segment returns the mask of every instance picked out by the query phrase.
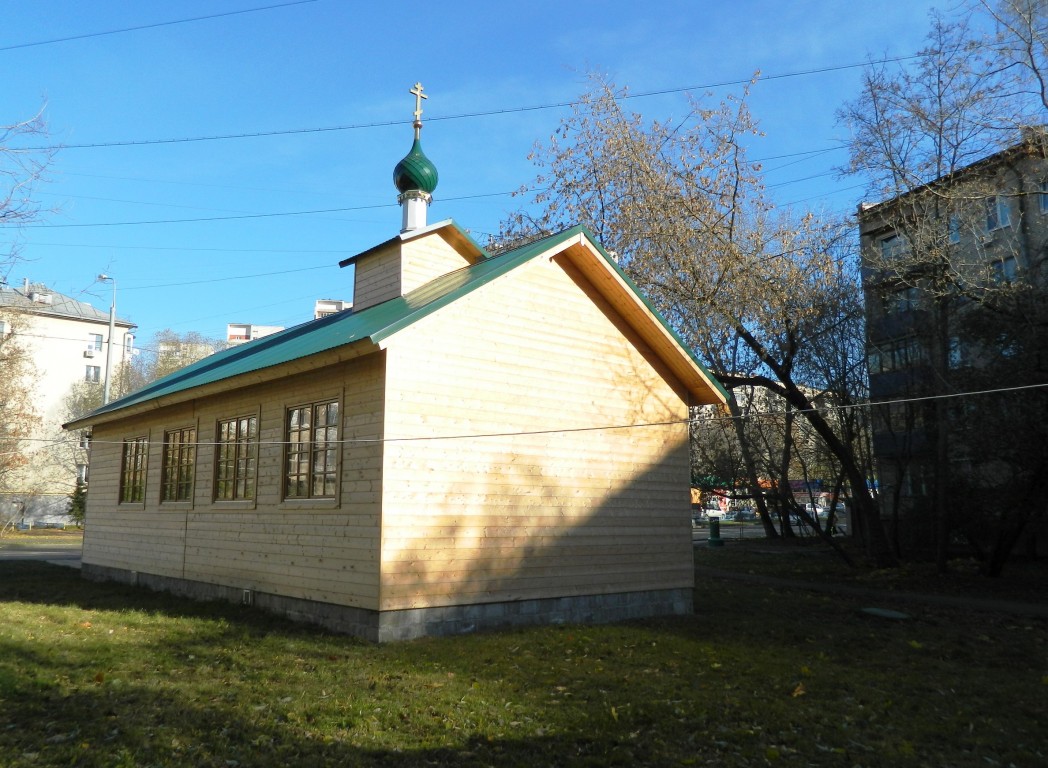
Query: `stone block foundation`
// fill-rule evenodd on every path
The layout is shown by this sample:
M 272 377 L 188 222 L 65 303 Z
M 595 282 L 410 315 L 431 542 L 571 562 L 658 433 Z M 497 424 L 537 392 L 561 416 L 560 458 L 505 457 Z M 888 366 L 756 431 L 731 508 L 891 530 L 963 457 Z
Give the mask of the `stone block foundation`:
M 603 623 L 668 615 L 685 615 L 693 612 L 693 589 L 685 588 L 574 596 L 390 611 L 377 611 L 289 597 L 246 589 L 84 563 L 81 570 L 84 578 L 95 581 L 110 581 L 140 586 L 201 600 L 220 600 L 247 605 L 300 622 L 315 624 L 333 631 L 376 642 L 407 640 L 427 636 L 450 636 L 507 627 L 550 624 Z

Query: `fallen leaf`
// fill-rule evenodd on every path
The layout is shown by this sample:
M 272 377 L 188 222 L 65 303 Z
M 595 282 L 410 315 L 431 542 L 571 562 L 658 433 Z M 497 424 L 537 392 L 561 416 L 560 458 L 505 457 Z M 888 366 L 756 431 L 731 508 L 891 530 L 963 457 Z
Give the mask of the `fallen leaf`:
M 806 695 L 806 691 L 805 687 L 803 683 L 798 683 L 790 696 L 795 698 L 801 696 Z

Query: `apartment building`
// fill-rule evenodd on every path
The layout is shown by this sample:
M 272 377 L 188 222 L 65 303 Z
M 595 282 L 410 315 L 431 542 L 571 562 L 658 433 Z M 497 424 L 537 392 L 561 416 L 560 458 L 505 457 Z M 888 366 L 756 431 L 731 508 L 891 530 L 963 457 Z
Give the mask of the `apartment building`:
M 0 519 L 23 518 L 27 521 L 61 521 L 64 517 L 69 494 L 75 486 L 78 471 L 82 474 L 85 454 L 78 456 L 76 437 L 62 431 L 61 424 L 69 419 L 67 400 L 74 386 L 82 382 L 101 391 L 106 381 L 108 359 L 110 371 L 118 371 L 134 354 L 134 325 L 126 319 L 114 318 L 113 346 L 109 347 L 110 312 L 97 309 L 86 302 L 62 294 L 26 279 L 20 287 L 0 283 L 0 334 L 10 336 L 29 353 L 34 369 L 27 384 L 32 394 L 32 404 L 38 419 L 29 439 L 16 446 L 28 461 L 0 489 Z
M 867 321 L 867 349 L 874 428 L 873 443 L 884 513 L 897 519 L 911 518 L 910 532 L 934 538 L 935 519 L 953 515 L 953 530 L 961 530 L 985 508 L 1005 499 L 1019 472 L 1004 430 L 1043 421 L 1043 413 L 1022 417 L 1023 409 L 1037 402 L 1038 383 L 1048 381 L 1043 311 L 1048 243 L 1048 167 L 1044 129 L 1025 129 L 1019 142 L 958 171 L 882 203 L 861 205 L 858 212 Z M 1007 421 L 1007 413 L 1019 413 L 1018 419 Z

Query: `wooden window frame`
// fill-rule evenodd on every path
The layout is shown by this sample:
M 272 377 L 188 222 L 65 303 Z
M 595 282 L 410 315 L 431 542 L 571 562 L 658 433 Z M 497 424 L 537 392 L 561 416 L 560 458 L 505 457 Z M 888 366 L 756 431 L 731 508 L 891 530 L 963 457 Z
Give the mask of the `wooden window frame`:
M 291 406 L 286 409 L 284 424 L 285 438 L 283 484 L 283 499 L 292 501 L 307 500 L 333 500 L 337 498 L 339 473 L 339 439 L 341 411 L 339 400 L 335 398 Z
M 257 414 L 248 414 L 217 421 L 216 429 L 214 484 L 214 502 L 255 501 L 258 466 L 259 428 L 259 418 Z
M 162 458 L 161 503 L 192 502 L 195 479 L 196 445 L 196 426 L 189 426 L 165 431 Z
M 148 465 L 148 436 L 143 436 L 123 439 L 118 504 L 143 504 L 145 500 L 146 477 Z

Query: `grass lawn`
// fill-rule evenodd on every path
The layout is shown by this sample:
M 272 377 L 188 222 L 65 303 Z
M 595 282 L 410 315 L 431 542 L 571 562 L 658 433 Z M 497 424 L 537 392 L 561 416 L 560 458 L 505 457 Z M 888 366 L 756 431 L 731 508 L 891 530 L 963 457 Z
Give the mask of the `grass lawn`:
M 83 533 L 81 529 L 69 528 L 71 529 L 34 529 L 23 531 L 16 531 L 8 530 L 0 539 L 0 550 L 5 549 L 15 550 L 29 548 L 41 547 L 70 549 L 81 548 L 83 541 Z
M 32 562 L 2 562 L 0 571 L 0 766 L 281 766 L 608 766 L 1036 766 L 1048 764 L 1048 624 L 1045 620 L 943 607 L 876 605 L 909 612 L 908 620 L 881 619 L 861 612 L 871 601 L 700 577 L 695 616 L 599 627 L 550 627 L 374 646 L 236 606 L 197 603 L 129 587 L 85 583 L 73 569 Z M 757 545 L 696 552 L 698 565 L 833 579 L 840 570 L 833 559 L 804 549 L 765 555 Z

